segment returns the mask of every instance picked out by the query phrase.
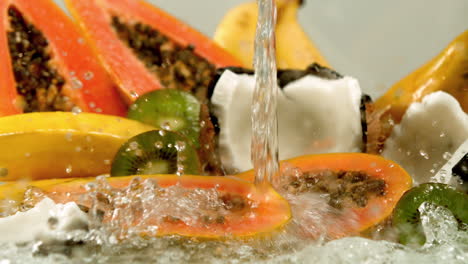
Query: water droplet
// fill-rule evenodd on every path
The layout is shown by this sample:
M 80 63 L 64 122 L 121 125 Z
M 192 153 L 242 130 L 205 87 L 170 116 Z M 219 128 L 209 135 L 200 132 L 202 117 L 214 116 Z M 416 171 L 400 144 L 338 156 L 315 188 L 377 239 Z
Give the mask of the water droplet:
M 104 162 L 105 165 L 110 165 L 111 163 L 112 162 L 108 159 L 105 159 Z
M 75 149 L 76 152 L 81 152 L 82 148 L 79 146 L 78 145 Z
M 31 156 L 31 153 L 27 152 L 25 153 L 25 157 L 27 157 L 27 158 Z
M 97 105 L 93 102 L 91 102 L 88 104 L 90 108 L 95 108 L 96 106 Z
M 82 113 L 82 109 L 80 107 L 74 106 L 71 111 L 73 112 L 71 113 L 77 114 Z
M 441 132 L 439 135 L 439 137 L 443 138 L 444 137 L 446 136 L 445 132 Z
M 102 113 L 102 109 L 100 108 L 96 108 L 95 111 L 97 113 Z
M 450 159 L 452 156 L 453 155 L 449 152 L 445 152 L 444 154 L 443 152 L 443 158 L 446 160 L 450 160 Z
M 0 177 L 4 177 L 8 176 L 8 169 L 6 168 L 0 168 Z
M 134 91 L 130 91 L 130 93 L 131 97 L 136 98 L 139 96 L 138 93 Z
M 72 172 L 72 166 L 70 165 L 68 165 L 65 170 L 66 173 L 69 174 Z
M 167 146 L 168 148 L 172 148 L 173 146 L 170 142 Z
M 157 149 L 159 149 L 163 148 L 163 143 L 160 141 L 156 141 L 158 142 L 154 142 L 156 143 L 154 144 Z
M 85 80 L 90 80 L 94 77 L 94 73 L 90 71 L 86 71 L 84 74 L 84 76 L 83 76 Z
M 171 126 L 170 126 L 169 122 L 165 122 L 165 123 L 161 125 L 161 128 L 165 130 L 171 130 Z
M 202 128 L 206 126 L 206 122 L 204 121 L 200 121 L 200 127 L 202 127 Z
M 73 72 L 72 70 L 70 73 L 71 76 L 74 76 L 75 74 L 74 70 Z
M 72 141 L 72 135 L 74 134 L 70 133 L 67 133 L 66 132 L 65 137 L 67 141 Z
M 80 44 L 83 44 L 84 43 L 84 39 L 82 38 L 78 38 L 77 42 Z
M 186 146 L 186 143 L 182 141 L 177 141 L 175 145 L 175 149 L 176 148 L 178 152 L 180 152 L 184 150 Z
M 133 141 L 129 143 L 129 146 L 131 150 L 137 150 L 139 146 L 138 142 L 134 141 Z
M 428 160 L 429 158 L 429 156 L 427 152 L 423 150 L 420 150 L 419 153 L 424 159 Z
M 166 132 L 164 130 L 160 130 L 158 131 L 160 136 L 165 136 Z
M 136 110 L 138 108 L 138 104 L 132 104 L 130 107 L 131 110 Z

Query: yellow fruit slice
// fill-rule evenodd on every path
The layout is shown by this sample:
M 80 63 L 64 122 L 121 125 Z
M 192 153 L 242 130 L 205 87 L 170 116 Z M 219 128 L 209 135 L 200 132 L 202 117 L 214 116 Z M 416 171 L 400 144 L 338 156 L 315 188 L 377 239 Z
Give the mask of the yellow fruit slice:
M 87 113 L 78 114 L 62 112 L 50 112 L 45 113 L 33 113 L 9 116 L 0 118 L 0 181 L 7 181 L 20 179 L 35 180 L 39 179 L 73 177 L 91 177 L 110 172 L 110 164 L 119 147 L 129 138 L 138 134 L 154 129 L 153 127 L 134 121 L 119 117 Z

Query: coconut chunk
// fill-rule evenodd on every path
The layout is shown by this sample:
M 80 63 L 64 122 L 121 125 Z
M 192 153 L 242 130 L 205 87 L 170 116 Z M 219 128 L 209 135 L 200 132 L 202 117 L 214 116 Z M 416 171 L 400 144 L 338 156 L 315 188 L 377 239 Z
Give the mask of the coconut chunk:
M 456 99 L 450 95 L 442 91 L 438 91 L 425 96 L 421 102 L 411 104 L 402 119 L 401 123 L 395 126 L 390 136 L 385 143 L 385 147 L 382 154 L 385 158 L 393 160 L 401 165 L 413 178 L 416 184 L 432 181 L 431 180 L 436 173 L 450 158 L 453 154 L 468 137 L 468 115 L 464 112 Z
M 360 110 L 361 91 L 357 80 L 350 77 L 345 77 L 333 80 L 308 75 L 289 83 L 278 91 L 279 156 L 281 160 L 307 154 L 339 152 L 359 152 L 362 147 L 362 134 Z M 236 74 L 226 69 L 215 86 L 211 100 L 213 113 L 217 117 L 220 130 L 219 137 L 219 152 L 222 163 L 228 173 L 235 173 L 252 169 L 250 145 L 251 147 L 251 107 L 255 81 L 254 76 L 247 74 Z

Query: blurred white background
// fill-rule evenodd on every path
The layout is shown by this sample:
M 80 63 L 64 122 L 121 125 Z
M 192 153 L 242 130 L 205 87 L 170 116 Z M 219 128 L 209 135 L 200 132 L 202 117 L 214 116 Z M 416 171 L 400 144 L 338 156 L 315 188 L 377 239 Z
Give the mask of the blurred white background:
M 305 4 L 299 14 L 299 18 L 306 31 L 319 47 L 324 55 L 335 69 L 344 74 L 355 76 L 360 80 L 362 88 L 375 97 L 383 92 L 395 82 L 434 56 L 448 43 L 459 34 L 468 29 L 468 0 L 310 0 L 305 0 Z M 228 9 L 244 1 L 242 0 L 147 0 L 180 18 L 199 30 L 210 36 L 214 33 L 216 26 Z

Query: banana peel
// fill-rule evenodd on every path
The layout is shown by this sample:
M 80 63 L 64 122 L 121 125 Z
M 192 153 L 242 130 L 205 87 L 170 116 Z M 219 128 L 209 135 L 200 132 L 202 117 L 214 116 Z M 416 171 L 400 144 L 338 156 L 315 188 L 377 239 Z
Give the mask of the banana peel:
M 423 97 L 436 91 L 443 91 L 449 93 L 459 101 L 463 110 L 468 114 L 468 29 L 451 42 L 443 51 L 430 61 L 392 86 L 386 93 L 375 102 L 375 107 L 377 112 L 386 113 L 387 119 L 391 118 L 395 123 L 399 123 L 402 117 L 411 103 L 421 101 Z
M 130 138 L 138 134 L 154 129 L 153 127 L 131 120 L 118 117 L 87 113 L 49 112 L 45 113 L 31 113 L 4 117 L 0 118 L 0 181 L 9 181 L 21 179 L 30 180 L 36 180 L 49 178 L 82 177 L 94 177 L 101 174 L 109 173 L 111 162 L 115 154 L 122 144 Z
M 302 1 L 296 0 L 276 0 L 277 12 L 276 40 L 277 56 L 276 56 L 278 68 L 287 68 L 304 69 L 309 65 L 316 62 L 324 66 L 329 66 L 314 44 L 308 37 L 303 30 L 297 19 L 297 13 Z M 213 37 L 214 41 L 240 60 L 245 68 L 253 68 L 254 48 L 255 36 L 258 14 L 258 9 L 256 1 L 251 1 L 237 6 L 230 10 L 224 17 L 218 26 Z
M 326 67 L 330 67 L 329 64 L 321 54 L 317 47 L 304 31 L 298 20 L 297 14 L 300 7 L 300 1 L 289 1 L 278 13 L 278 19 L 276 27 L 276 55 L 278 68 L 289 69 L 305 69 L 314 62 Z

